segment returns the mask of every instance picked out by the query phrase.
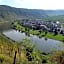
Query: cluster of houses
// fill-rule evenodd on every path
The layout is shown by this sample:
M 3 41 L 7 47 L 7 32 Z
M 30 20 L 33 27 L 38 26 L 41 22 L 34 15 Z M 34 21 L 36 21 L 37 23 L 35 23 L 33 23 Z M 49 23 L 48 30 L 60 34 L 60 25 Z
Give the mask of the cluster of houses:
M 51 32 L 55 33 L 53 32 L 59 33 L 63 35 L 64 35 L 64 29 L 62 27 L 61 23 L 58 21 L 53 22 L 51 21 L 45 21 L 45 22 L 41 20 L 32 20 L 24 19 L 19 23 L 22 25 L 26 27 L 32 28 L 33 29 L 45 31 L 44 30 Z

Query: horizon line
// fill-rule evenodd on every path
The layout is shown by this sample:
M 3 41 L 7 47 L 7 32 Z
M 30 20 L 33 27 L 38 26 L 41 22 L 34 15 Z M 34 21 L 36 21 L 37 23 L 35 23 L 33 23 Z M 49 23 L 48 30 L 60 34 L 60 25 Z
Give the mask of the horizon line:
M 21 8 L 26 9 L 37 10 L 64 10 L 64 9 L 38 9 L 34 8 L 36 9 L 32 8 L 24 8 L 22 7 L 23 8 L 19 7 L 18 7 L 7 5 L 0 5 L 1 6 L 7 6 L 20 9 L 23 9 Z

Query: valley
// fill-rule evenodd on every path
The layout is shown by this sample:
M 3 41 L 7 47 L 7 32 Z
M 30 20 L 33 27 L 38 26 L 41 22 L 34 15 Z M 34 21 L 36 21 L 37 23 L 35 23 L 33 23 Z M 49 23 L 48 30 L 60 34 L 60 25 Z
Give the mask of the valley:
M 33 9 L 17 8 L 5 5 L 0 5 L 0 64 L 64 64 L 64 10 L 49 10 Z

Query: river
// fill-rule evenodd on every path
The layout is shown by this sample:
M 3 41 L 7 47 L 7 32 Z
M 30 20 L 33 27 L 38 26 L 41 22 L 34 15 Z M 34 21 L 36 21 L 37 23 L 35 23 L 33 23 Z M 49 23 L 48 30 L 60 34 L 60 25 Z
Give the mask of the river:
M 47 53 L 51 52 L 50 53 L 53 51 L 60 50 L 64 50 L 64 46 L 63 42 L 62 42 L 55 40 L 50 39 L 46 40 L 44 39 L 46 38 L 39 38 L 38 36 L 34 35 L 29 34 L 31 35 L 29 36 L 28 36 L 24 33 L 22 33 L 13 29 L 9 29 L 11 30 L 7 30 L 3 31 L 3 34 L 7 37 L 15 41 L 20 42 L 24 39 L 26 38 L 30 40 L 34 45 L 35 43 L 36 48 Z

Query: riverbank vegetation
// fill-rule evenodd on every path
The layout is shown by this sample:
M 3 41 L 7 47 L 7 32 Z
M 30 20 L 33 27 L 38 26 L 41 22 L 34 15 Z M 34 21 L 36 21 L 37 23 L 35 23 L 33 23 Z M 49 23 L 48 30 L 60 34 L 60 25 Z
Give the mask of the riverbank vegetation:
M 32 44 L 32 42 L 31 44 L 29 40 L 25 39 L 20 43 L 10 41 L 7 37 L 6 39 L 5 36 L 4 37 L 1 33 L 0 36 L 0 64 L 39 64 L 48 63 L 49 62 L 48 57 L 49 59 L 49 55 L 46 54 L 41 52 L 42 51 L 36 50 L 35 45 Z
M 14 27 L 17 31 L 18 30 L 22 32 L 25 32 L 27 34 L 38 35 L 36 36 L 43 37 L 53 39 L 61 41 L 64 41 L 64 36 L 60 34 L 56 34 L 55 32 L 55 34 L 50 32 L 38 30 L 31 29 L 27 27 L 20 25 L 17 21 L 13 23 L 13 29 Z
M 31 40 L 25 39 L 24 39 L 19 43 L 12 41 L 8 38 L 5 37 L 5 36 L 0 33 L 0 64 L 63 64 L 64 62 L 64 52 L 62 51 L 57 51 L 51 54 L 47 54 L 44 52 L 36 49 L 35 45 L 34 44 L 29 41 Z

